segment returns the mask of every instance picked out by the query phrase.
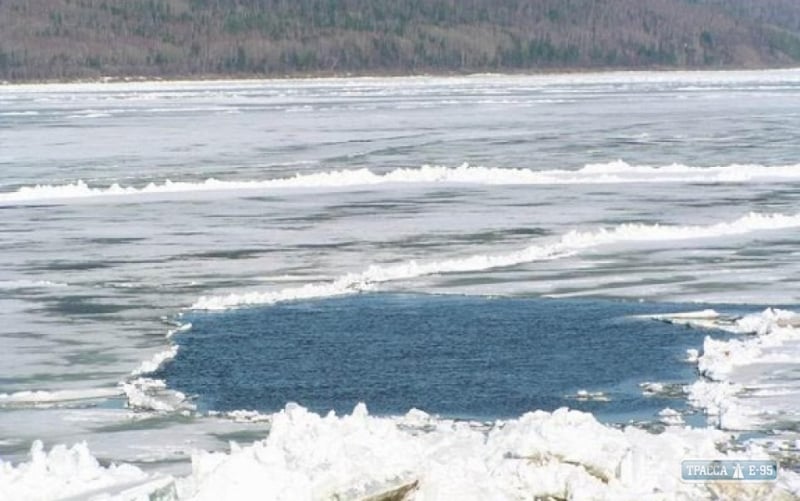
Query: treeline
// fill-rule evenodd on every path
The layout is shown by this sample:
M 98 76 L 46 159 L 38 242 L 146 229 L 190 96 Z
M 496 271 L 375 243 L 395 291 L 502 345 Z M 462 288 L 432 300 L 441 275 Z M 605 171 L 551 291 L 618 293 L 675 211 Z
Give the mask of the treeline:
M 796 0 L 695 0 L 701 3 L 724 8 L 738 17 L 754 21 L 758 24 L 770 25 L 796 32 L 800 30 L 800 3 Z
M 794 0 L 560 0 L 6 0 L 0 1 L 0 80 L 87 78 L 113 76 L 284 75 L 288 74 L 370 72 L 406 73 L 568 69 L 572 68 L 757 67 L 796 65 L 800 60 L 800 2 Z

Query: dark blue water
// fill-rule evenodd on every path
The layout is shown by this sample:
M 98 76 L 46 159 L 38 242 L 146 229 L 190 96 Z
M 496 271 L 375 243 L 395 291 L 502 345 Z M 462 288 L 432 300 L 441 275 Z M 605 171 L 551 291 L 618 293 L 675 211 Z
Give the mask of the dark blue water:
M 177 357 L 158 374 L 172 387 L 195 396 L 201 410 L 251 409 L 274 412 L 292 400 L 319 412 L 350 412 L 356 403 L 365 401 L 373 414 L 401 414 L 413 407 L 448 416 L 481 419 L 516 416 L 534 409 L 552 410 L 564 406 L 590 411 L 607 420 L 648 419 L 664 407 L 683 408 L 683 399 L 643 396 L 638 385 L 643 381 L 692 382 L 697 378 L 694 366 L 685 362 L 686 348 L 699 348 L 707 332 L 640 318 L 634 315 L 697 310 L 699 305 L 656 304 L 594 300 L 562 300 L 457 296 L 367 294 L 340 298 L 289 303 L 218 313 L 193 313 L 186 316 L 194 328 L 175 337 L 181 348 Z M 581 389 L 606 392 L 610 402 L 583 401 L 570 397 Z

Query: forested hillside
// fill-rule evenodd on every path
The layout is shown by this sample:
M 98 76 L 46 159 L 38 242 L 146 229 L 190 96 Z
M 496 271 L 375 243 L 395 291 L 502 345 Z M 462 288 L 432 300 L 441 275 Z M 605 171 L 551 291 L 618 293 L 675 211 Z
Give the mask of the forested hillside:
M 0 80 L 91 78 L 102 76 L 139 76 L 282 75 L 312 73 L 410 73 L 612 68 L 712 68 L 788 66 L 800 64 L 800 0 L 267 0 L 0 0 Z

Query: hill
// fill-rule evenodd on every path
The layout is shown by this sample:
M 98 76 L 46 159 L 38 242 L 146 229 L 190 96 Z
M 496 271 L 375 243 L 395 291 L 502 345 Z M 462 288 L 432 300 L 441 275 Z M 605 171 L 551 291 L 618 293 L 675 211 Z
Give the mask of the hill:
M 477 0 L 5 0 L 0 3 L 0 80 L 92 78 L 102 76 L 136 76 L 159 77 L 257 74 L 275 76 L 304 73 L 405 73 L 621 68 L 755 68 L 800 64 L 800 1 L 787 0 Z

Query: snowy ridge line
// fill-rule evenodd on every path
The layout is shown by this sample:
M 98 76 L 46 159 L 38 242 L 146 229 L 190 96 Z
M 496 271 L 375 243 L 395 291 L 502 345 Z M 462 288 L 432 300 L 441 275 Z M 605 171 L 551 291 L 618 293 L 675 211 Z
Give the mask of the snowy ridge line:
M 168 180 L 161 183 L 151 183 L 143 187 L 123 186 L 116 183 L 105 187 L 90 186 L 81 180 L 69 184 L 24 186 L 15 191 L 0 193 L 0 204 L 9 204 L 41 201 L 130 196 L 150 194 L 172 194 L 193 192 L 336 188 L 390 184 L 425 184 L 440 183 L 494 185 L 555 185 L 588 184 L 665 183 L 739 183 L 751 181 L 768 182 L 794 180 L 800 181 L 800 164 L 777 166 L 749 164 L 736 164 L 712 167 L 699 167 L 676 164 L 661 166 L 633 165 L 619 161 L 599 164 L 589 164 L 578 170 L 555 169 L 538 171 L 524 168 L 506 168 L 463 165 L 454 167 L 423 165 L 419 168 L 398 168 L 385 173 L 378 173 L 365 168 L 353 170 L 335 170 L 266 180 L 228 181 L 210 178 L 201 182 L 173 181 Z
M 127 500 L 200 501 L 318 499 L 479 499 L 510 500 L 535 499 L 795 499 L 800 492 L 800 475 L 789 468 L 781 468 L 776 483 L 688 483 L 680 480 L 680 462 L 688 457 L 715 459 L 768 459 L 766 449 L 754 443 L 742 450 L 720 451 L 733 437 L 719 430 L 674 426 L 657 435 L 632 426 L 619 429 L 599 423 L 591 414 L 561 408 L 552 412 L 532 411 L 517 418 L 481 424 L 446 420 L 413 409 L 402 417 L 372 417 L 364 404 L 358 404 L 350 415 L 317 415 L 295 404 L 288 404 L 283 411 L 272 414 L 269 435 L 245 447 L 232 443 L 229 452 L 196 452 L 192 458 L 191 473 L 184 477 L 147 473 L 129 464 L 102 466 L 84 443 L 68 448 L 60 444 L 47 453 L 40 442 L 33 443 L 29 461 L 15 465 L 0 459 L 0 499 L 53 499 L 64 496 Z
M 608 229 L 604 228 L 591 232 L 570 231 L 552 244 L 534 245 L 510 253 L 490 255 L 475 255 L 457 259 L 419 263 L 415 261 L 383 266 L 373 265 L 359 273 L 348 273 L 329 283 L 311 283 L 302 286 L 267 292 L 255 292 L 202 297 L 189 308 L 196 310 L 220 310 L 253 305 L 266 305 L 286 301 L 338 296 L 369 290 L 375 285 L 387 282 L 405 280 L 437 274 L 475 272 L 570 256 L 585 250 L 611 244 L 625 243 L 673 241 L 743 235 L 758 231 L 794 228 L 800 227 L 800 214 L 791 215 L 750 213 L 736 220 L 703 226 L 675 226 L 639 224 L 624 224 Z

